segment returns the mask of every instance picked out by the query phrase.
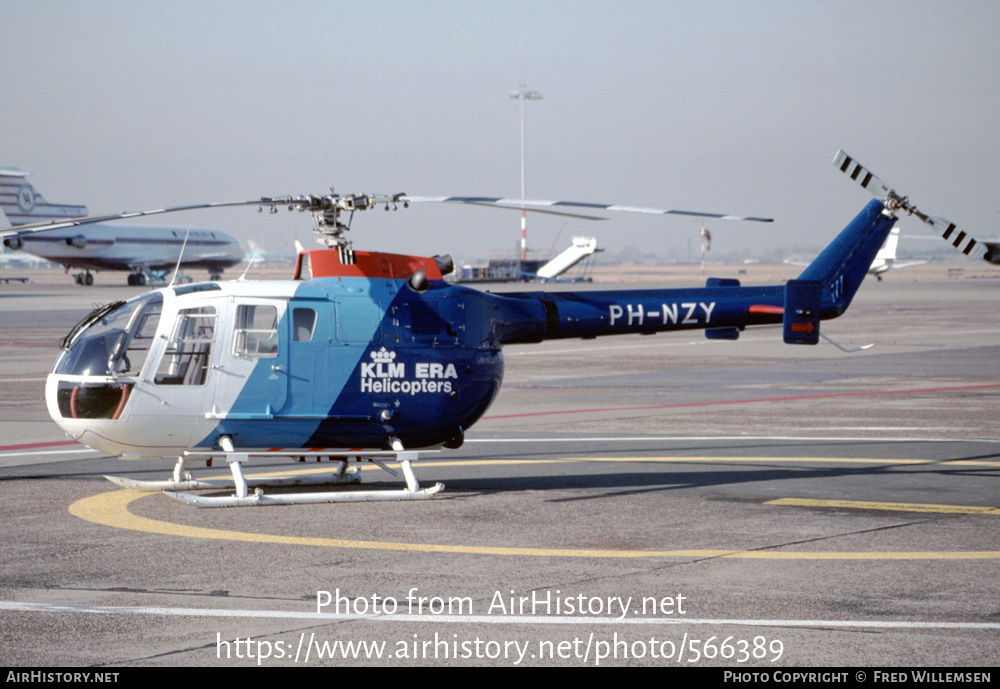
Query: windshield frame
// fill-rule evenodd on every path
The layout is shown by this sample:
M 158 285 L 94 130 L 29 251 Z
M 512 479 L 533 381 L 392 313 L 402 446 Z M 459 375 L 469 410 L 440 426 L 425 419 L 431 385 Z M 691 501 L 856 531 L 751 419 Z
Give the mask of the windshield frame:
M 145 363 L 163 312 L 163 293 L 157 290 L 126 301 L 120 301 L 97 308 L 75 326 L 62 342 L 63 351 L 54 366 L 53 373 L 59 375 L 115 378 L 120 375 L 139 376 Z M 131 345 L 139 338 L 149 341 L 142 350 L 144 354 L 138 366 L 134 370 L 127 354 L 135 349 Z

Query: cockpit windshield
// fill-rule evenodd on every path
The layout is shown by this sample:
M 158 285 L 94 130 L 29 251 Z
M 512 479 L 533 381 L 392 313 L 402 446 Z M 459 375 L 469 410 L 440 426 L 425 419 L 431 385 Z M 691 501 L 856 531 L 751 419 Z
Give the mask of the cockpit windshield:
M 56 363 L 54 374 L 95 376 L 138 375 L 147 357 L 160 317 L 163 301 L 162 293 L 155 292 L 124 302 L 120 302 L 95 310 L 75 327 L 63 342 L 64 351 Z

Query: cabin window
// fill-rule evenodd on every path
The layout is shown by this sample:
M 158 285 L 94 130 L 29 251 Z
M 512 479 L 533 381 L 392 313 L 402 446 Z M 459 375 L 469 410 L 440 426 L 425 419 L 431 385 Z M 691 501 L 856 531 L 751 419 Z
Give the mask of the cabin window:
M 215 327 L 216 313 L 213 307 L 181 309 L 178 314 L 173 333 L 168 343 L 154 380 L 158 385 L 202 385 L 206 382 Z
M 293 340 L 297 342 L 310 342 L 313 336 L 316 322 L 316 311 L 310 308 L 293 308 Z
M 238 306 L 236 326 L 234 334 L 233 349 L 233 355 L 237 357 L 252 358 L 277 358 L 278 350 L 277 309 L 274 305 L 265 305 L 245 304 Z

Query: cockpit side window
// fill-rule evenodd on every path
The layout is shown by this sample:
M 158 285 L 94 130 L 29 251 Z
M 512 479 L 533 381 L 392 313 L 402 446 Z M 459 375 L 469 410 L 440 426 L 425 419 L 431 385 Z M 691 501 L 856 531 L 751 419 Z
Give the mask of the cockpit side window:
M 244 304 L 237 307 L 237 314 L 236 327 L 234 331 L 233 350 L 233 355 L 237 357 L 250 358 L 276 358 L 278 353 L 277 309 L 274 305 L 258 304 Z
M 202 385 L 206 382 L 216 321 L 216 312 L 214 307 L 199 307 L 179 310 L 173 333 L 167 345 L 154 379 L 157 385 Z
M 96 376 L 139 375 L 146 358 L 159 321 L 163 300 L 162 295 L 157 292 L 126 302 L 119 302 L 112 307 L 95 311 L 78 325 L 64 341 L 64 353 L 57 362 L 54 372 L 59 374 Z
M 138 376 L 142 370 L 148 356 L 151 345 L 159 323 L 162 307 L 162 298 L 159 294 L 157 298 L 144 304 L 142 308 L 133 315 L 128 328 L 129 336 L 117 366 L 117 373 Z

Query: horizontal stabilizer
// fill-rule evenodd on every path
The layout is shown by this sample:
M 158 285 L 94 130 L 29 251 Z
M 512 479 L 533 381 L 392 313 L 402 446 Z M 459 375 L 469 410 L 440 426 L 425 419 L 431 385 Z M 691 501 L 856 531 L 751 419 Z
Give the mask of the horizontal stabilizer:
M 740 329 L 736 327 L 728 327 L 724 328 L 710 328 L 705 330 L 705 335 L 707 339 L 714 340 L 727 340 L 734 341 L 738 339 L 740 334 Z M 740 283 L 739 279 L 731 278 L 725 278 L 709 277 L 706 281 L 706 288 L 721 287 L 740 287 Z
M 705 335 L 707 339 L 714 340 L 728 340 L 733 341 L 738 340 L 740 333 L 739 329 L 735 327 L 731 327 L 727 328 L 710 328 L 705 330 Z
M 786 285 L 784 316 L 783 320 L 784 330 L 784 341 L 789 344 L 805 344 L 816 345 L 819 340 L 822 286 L 822 282 L 807 280 L 790 280 Z

